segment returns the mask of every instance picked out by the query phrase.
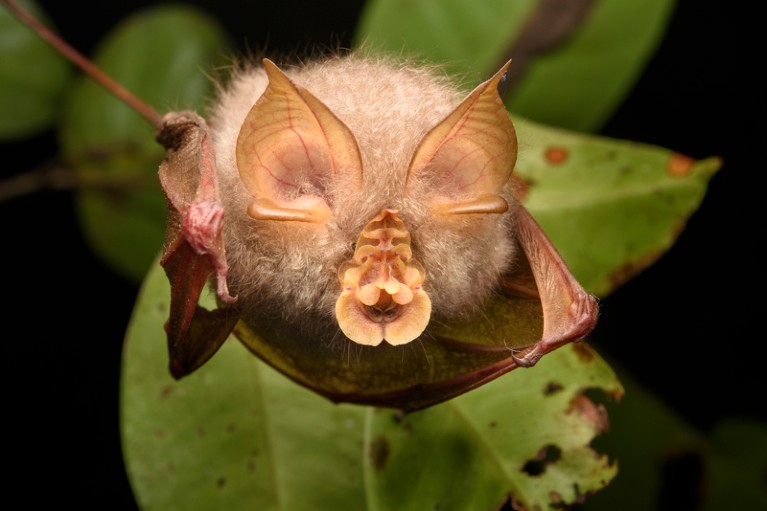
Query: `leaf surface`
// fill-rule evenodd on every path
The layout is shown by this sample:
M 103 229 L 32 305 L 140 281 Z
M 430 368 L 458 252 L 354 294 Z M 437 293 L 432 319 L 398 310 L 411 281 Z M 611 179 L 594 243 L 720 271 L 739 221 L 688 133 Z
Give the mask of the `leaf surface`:
M 143 285 L 126 338 L 122 372 L 121 423 L 124 455 L 131 483 L 141 509 L 253 509 L 276 510 L 327 509 L 424 509 L 422 504 L 442 502 L 446 509 L 493 509 L 511 490 L 519 502 L 541 502 L 551 485 L 561 490 L 563 500 L 575 498 L 569 482 L 576 480 L 583 492 L 601 487 L 614 475 L 616 467 L 587 447 L 592 437 L 604 430 L 603 413 L 582 395 L 586 389 L 599 388 L 612 395 L 621 395 L 621 386 L 608 366 L 585 344 L 560 349 L 544 358 L 534 370 L 519 371 L 452 401 L 404 417 L 395 412 L 353 405 L 336 405 L 280 375 L 230 339 L 207 365 L 178 382 L 168 373 L 163 326 L 169 305 L 169 286 L 159 265 L 152 269 Z M 557 445 L 562 455 L 537 475 L 526 474 L 525 467 L 547 445 Z M 456 484 L 456 470 L 461 470 L 461 484 Z
M 580 498 L 605 486 L 617 472 L 617 466 L 588 446 L 591 440 L 607 428 L 606 411 L 583 394 L 587 389 L 597 389 L 614 397 L 622 396 L 622 387 L 608 365 L 586 344 L 572 344 L 550 353 L 531 370 L 518 370 L 446 403 L 404 416 L 390 411 L 373 414 L 366 431 L 367 464 L 366 477 L 372 510 L 484 510 L 497 509 L 508 494 L 525 509 L 542 509 L 574 503 Z
M 515 121 L 521 149 L 515 174 L 523 183 L 522 200 L 562 255 L 574 275 L 589 292 L 603 296 L 652 263 L 671 247 L 683 229 L 687 220 L 703 200 L 709 180 L 721 166 L 721 160 L 714 157 L 698 161 L 667 149 L 639 143 L 576 133 L 540 125 L 516 117 Z
M 217 509 L 301 510 L 308 509 L 364 509 L 362 485 L 362 443 L 364 408 L 350 405 L 336 406 L 308 390 L 293 383 L 254 357 L 235 339 L 228 340 L 211 361 L 192 375 L 177 382 L 168 372 L 163 325 L 167 318 L 170 289 L 162 269 L 157 264 L 151 270 L 142 288 L 126 338 L 121 385 L 121 426 L 124 455 L 132 487 L 141 508 L 166 510 Z
M 16 139 L 33 135 L 51 126 L 59 113 L 59 105 L 64 91 L 72 75 L 70 65 L 32 30 L 22 23 L 4 7 L 0 7 L 0 94 L 0 139 Z M 45 20 L 44 15 L 35 2 L 28 0 L 18 0 L 18 5 L 34 14 L 38 19 Z
M 585 16 L 576 12 L 579 22 L 568 29 L 563 37 L 549 48 L 546 41 L 530 41 L 530 37 L 541 37 L 541 29 L 526 31 L 538 9 L 548 4 L 543 20 L 537 19 L 536 25 L 553 27 L 567 21 L 560 19 L 568 3 L 530 0 L 484 0 L 471 2 L 463 0 L 373 0 L 367 3 L 355 36 L 356 44 L 373 50 L 414 56 L 446 67 L 449 74 L 462 77 L 470 84 L 477 83 L 494 72 L 511 57 L 513 73 L 517 62 L 524 68 L 506 97 L 506 103 L 511 111 L 536 121 L 579 131 L 596 131 L 627 95 L 664 34 L 675 2 L 664 0 L 627 0 L 620 2 L 593 2 Z M 545 46 L 542 50 L 532 54 L 525 48 Z
M 60 136 L 64 157 L 76 170 L 83 187 L 77 197 L 82 226 L 93 248 L 120 273 L 139 281 L 147 271 L 164 238 L 165 202 L 157 176 L 157 168 L 163 157 L 163 149 L 155 140 L 155 128 L 131 109 L 87 77 L 83 77 L 67 98 Z M 141 11 L 124 20 L 102 42 L 93 58 L 96 65 L 142 100 L 161 112 L 199 107 L 212 88 L 212 83 L 205 74 L 222 56 L 227 45 L 226 39 L 216 22 L 197 11 L 187 7 L 161 6 Z

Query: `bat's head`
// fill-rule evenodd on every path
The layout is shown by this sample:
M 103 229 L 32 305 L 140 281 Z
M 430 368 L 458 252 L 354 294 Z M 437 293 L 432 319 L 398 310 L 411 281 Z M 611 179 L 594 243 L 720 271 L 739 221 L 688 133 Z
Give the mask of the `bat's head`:
M 336 318 L 328 323 L 358 344 L 406 344 L 420 336 L 432 320 L 473 312 L 492 291 L 515 257 L 511 225 L 515 205 L 509 181 L 517 156 L 516 134 L 496 89 L 507 66 L 465 96 L 430 71 L 351 56 L 290 70 L 286 74 L 267 59 L 261 67 L 239 74 L 224 93 L 211 118 L 226 214 L 225 233 L 230 288 L 238 295 L 245 314 L 278 314 L 300 325 L 302 317 Z

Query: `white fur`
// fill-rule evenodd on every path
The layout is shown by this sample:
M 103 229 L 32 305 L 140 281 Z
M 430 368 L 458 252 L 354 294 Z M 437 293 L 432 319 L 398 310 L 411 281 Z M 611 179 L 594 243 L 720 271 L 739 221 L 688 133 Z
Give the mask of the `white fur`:
M 249 67 L 237 73 L 220 93 L 209 118 L 214 137 L 222 199 L 226 210 L 224 235 L 230 268 L 230 290 L 237 295 L 245 311 L 270 312 L 295 321 L 311 310 L 330 318 L 340 290 L 336 268 L 353 254 L 352 245 L 363 226 L 384 207 L 396 209 L 410 231 L 414 256 L 428 272 L 424 286 L 433 303 L 433 316 L 445 318 L 474 311 L 496 286 L 499 277 L 513 263 L 514 247 L 509 228 L 513 213 L 437 217 L 430 215 L 421 199 L 404 195 L 404 184 L 411 156 L 424 135 L 455 108 L 465 95 L 432 69 L 353 55 L 284 70 L 293 82 L 311 92 L 350 128 L 358 143 L 363 163 L 363 192 L 350 194 L 343 183 L 331 183 L 329 192 L 335 197 L 332 217 L 324 226 L 297 222 L 255 221 L 245 213 L 252 198 L 241 182 L 235 161 L 236 141 L 245 116 L 268 85 L 266 75 L 261 67 Z M 515 209 L 509 190 L 504 194 Z

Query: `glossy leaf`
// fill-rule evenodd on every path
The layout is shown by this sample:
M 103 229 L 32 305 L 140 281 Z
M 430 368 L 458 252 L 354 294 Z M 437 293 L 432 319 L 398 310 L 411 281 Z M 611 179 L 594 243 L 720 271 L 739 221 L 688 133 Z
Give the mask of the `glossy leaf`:
M 607 429 L 606 411 L 583 394 L 588 389 L 597 389 L 614 397 L 622 395 L 622 388 L 609 366 L 584 343 L 566 346 L 548 355 L 532 370 L 519 370 L 444 404 L 405 416 L 389 411 L 374 414 L 366 432 L 367 463 L 366 476 L 372 509 L 399 510 L 443 509 L 494 510 L 509 496 L 525 509 L 548 509 L 574 503 L 581 497 L 604 487 L 617 474 L 617 466 L 588 446 L 593 438 Z
M 333 405 L 316 394 L 287 380 L 253 356 L 235 339 L 228 340 L 212 360 L 190 377 L 176 382 L 168 372 L 163 325 L 168 315 L 170 288 L 162 269 L 157 264 L 150 272 L 142 288 L 126 338 L 122 372 L 121 421 L 124 455 L 129 476 L 137 501 L 142 509 L 182 510 L 209 509 L 245 510 L 365 509 L 362 479 L 362 441 L 364 408 L 350 405 Z
M 144 275 L 164 238 L 165 202 L 157 177 L 157 168 L 164 155 L 162 148 L 155 140 L 155 128 L 127 106 L 116 99 L 88 78 L 83 77 L 67 100 L 65 121 L 60 133 L 63 155 L 77 171 L 84 188 L 78 195 L 81 222 L 94 249 L 120 272 L 137 280 Z M 182 7 L 156 7 L 138 13 L 122 22 L 101 44 L 94 58 L 96 64 L 134 94 L 160 111 L 198 108 L 212 89 L 212 84 L 205 74 L 224 53 L 226 42 L 222 31 L 213 20 L 194 10 Z
M 523 202 L 561 253 L 575 277 L 590 292 L 603 296 L 654 261 L 670 248 L 682 230 L 688 218 L 698 207 L 704 196 L 709 179 L 722 166 L 718 157 L 697 161 L 669 150 L 643 144 L 574 133 L 547 127 L 515 118 L 522 155 L 518 162 L 515 174 L 524 184 Z
M 525 69 L 506 98 L 511 111 L 539 122 L 581 131 L 596 131 L 627 94 L 664 33 L 674 2 L 665 0 L 630 0 L 619 2 L 593 2 L 581 24 L 569 31 L 569 36 L 549 50 L 525 58 Z M 356 33 L 356 43 L 377 50 L 410 54 L 440 64 L 447 63 L 450 74 L 466 77 L 469 83 L 474 83 L 487 76 L 509 58 L 522 60 L 515 45 L 539 2 L 532 0 L 479 1 L 453 0 L 425 0 L 416 2 L 404 0 L 373 0 L 367 4 Z M 550 9 L 550 13 L 561 12 L 560 8 Z
M 622 389 L 607 365 L 584 344 L 560 349 L 546 357 L 534 370 L 521 370 L 451 402 L 408 415 L 352 405 L 336 405 L 285 378 L 248 353 L 238 342 L 231 338 L 208 364 L 187 378 L 175 382 L 168 373 L 163 327 L 169 305 L 170 288 L 159 265 L 151 270 L 141 290 L 127 336 L 123 360 L 121 412 L 123 450 L 131 483 L 141 509 L 269 509 L 280 510 L 327 509 L 372 510 L 433 509 L 420 504 L 452 501 L 441 509 L 493 509 L 511 490 L 519 502 L 539 503 L 548 486 L 576 482 L 583 492 L 602 486 L 615 474 L 615 467 L 587 447 L 592 437 L 604 429 L 601 412 L 581 395 L 592 387 L 617 396 Z M 529 461 L 550 443 L 561 448 L 561 458 L 535 477 L 524 472 Z M 561 490 L 563 499 L 571 499 L 571 485 Z
M 33 31 L 19 21 L 5 7 L 0 7 L 0 90 L 0 139 L 14 139 L 33 135 L 51 126 L 59 112 L 61 97 L 71 78 L 71 70 L 69 64 Z M 44 15 L 32 0 L 18 0 L 19 5 L 33 13 L 40 19 L 44 19 Z

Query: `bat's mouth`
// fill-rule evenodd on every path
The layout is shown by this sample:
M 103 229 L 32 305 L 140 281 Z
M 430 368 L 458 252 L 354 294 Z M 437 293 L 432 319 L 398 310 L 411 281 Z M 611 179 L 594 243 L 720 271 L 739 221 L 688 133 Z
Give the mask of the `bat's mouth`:
M 417 338 L 428 325 L 431 311 L 430 299 L 422 287 L 425 276 L 424 268 L 412 257 L 409 233 L 395 210 L 384 209 L 361 230 L 354 256 L 340 266 L 338 274 L 342 291 L 336 303 L 336 315 L 340 328 L 349 339 L 360 344 L 377 345 L 384 341 L 394 345 L 405 344 Z

